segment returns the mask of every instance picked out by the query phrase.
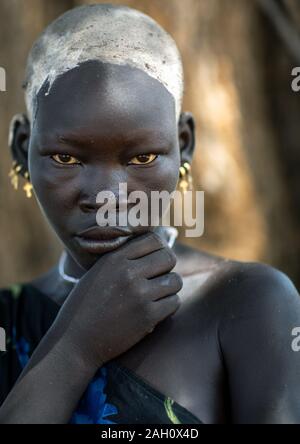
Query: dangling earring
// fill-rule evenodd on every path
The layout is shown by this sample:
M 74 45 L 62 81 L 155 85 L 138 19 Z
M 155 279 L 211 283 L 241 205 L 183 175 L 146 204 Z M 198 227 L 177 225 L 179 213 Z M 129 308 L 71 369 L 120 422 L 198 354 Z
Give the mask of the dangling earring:
M 9 178 L 10 176 L 11 183 L 14 189 L 16 190 L 18 189 L 19 177 L 18 173 L 21 171 L 22 167 L 20 164 L 19 166 L 15 160 L 12 165 L 12 167 L 9 173 Z
M 33 187 L 29 179 L 29 174 L 27 171 L 24 175 L 26 182 L 24 186 L 23 187 L 24 192 L 25 191 L 27 199 L 32 197 L 32 191 Z
M 191 172 L 191 167 L 189 163 L 185 162 L 179 169 L 180 180 L 179 185 L 180 190 L 184 193 L 189 190 L 193 190 L 193 180 Z
M 22 169 L 22 165 L 18 165 L 16 161 L 14 161 L 12 165 L 12 167 L 9 173 L 10 180 L 12 185 L 15 190 L 18 190 L 19 178 L 19 174 Z M 32 197 L 32 191 L 33 187 L 30 181 L 29 180 L 29 173 L 25 171 L 24 177 L 26 181 L 26 182 L 23 187 L 24 192 L 25 191 L 27 199 Z

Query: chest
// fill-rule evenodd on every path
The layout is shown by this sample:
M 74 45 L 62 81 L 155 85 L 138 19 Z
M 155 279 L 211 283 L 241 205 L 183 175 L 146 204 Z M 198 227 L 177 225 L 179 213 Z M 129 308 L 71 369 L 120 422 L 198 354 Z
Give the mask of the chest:
M 132 371 L 152 387 L 161 393 L 172 398 L 180 405 L 187 409 L 205 423 L 225 422 L 225 414 L 227 410 L 226 385 L 225 375 L 217 341 L 215 318 L 206 301 L 205 294 L 206 289 L 205 284 L 208 278 L 208 274 L 203 274 L 183 278 L 183 287 L 180 293 L 182 304 L 177 312 L 157 325 L 153 332 L 125 353 L 118 358 L 118 362 Z

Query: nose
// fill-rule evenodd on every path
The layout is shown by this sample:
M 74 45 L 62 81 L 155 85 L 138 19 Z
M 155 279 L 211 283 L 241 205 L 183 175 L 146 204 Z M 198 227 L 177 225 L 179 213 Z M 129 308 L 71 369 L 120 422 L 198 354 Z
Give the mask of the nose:
M 95 169 L 97 170 L 87 172 L 83 180 L 79 204 L 80 210 L 85 213 L 96 213 L 103 203 L 97 203 L 97 197 L 99 192 L 104 191 L 113 193 L 116 204 L 116 209 L 118 212 L 120 203 L 126 196 L 122 193 L 123 188 L 119 185 L 122 183 L 127 183 L 128 177 L 126 172 L 114 169 L 102 168 Z M 120 187 L 122 189 L 120 194 Z
M 98 211 L 98 209 L 104 204 L 103 200 L 101 203 L 97 203 L 96 199 L 98 193 L 94 195 L 93 194 L 93 198 L 85 198 L 80 201 L 79 206 L 82 212 L 87 213 L 94 213 Z M 115 192 L 110 189 L 109 191 L 111 191 L 114 195 L 114 200 L 112 205 L 115 205 L 116 210 L 119 211 L 120 203 L 121 199 L 120 194 L 118 190 Z M 109 190 L 104 190 L 107 191 Z

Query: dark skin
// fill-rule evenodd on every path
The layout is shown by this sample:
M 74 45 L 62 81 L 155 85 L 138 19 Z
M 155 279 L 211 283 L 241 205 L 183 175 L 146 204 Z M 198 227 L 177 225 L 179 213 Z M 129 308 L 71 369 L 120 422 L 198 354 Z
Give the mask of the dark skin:
M 61 306 L 57 319 L 38 347 L 0 411 L 0 423 L 29 422 L 64 423 L 68 421 L 88 383 L 99 366 L 113 358 L 129 368 L 162 393 L 171 397 L 205 423 L 300 423 L 300 355 L 291 350 L 291 330 L 300 324 L 300 300 L 297 291 L 287 276 L 275 268 L 259 263 L 242 263 L 211 255 L 177 243 L 172 250 L 167 247 L 162 235 L 153 228 L 138 227 L 134 229 L 124 243 L 95 255 L 80 249 L 73 238 L 73 234 L 94 224 L 96 210 L 95 197 L 101 188 L 116 191 L 119 182 L 128 182 L 128 191 L 175 190 L 180 164 L 192 161 L 195 141 L 193 116 L 189 113 L 183 113 L 178 125 L 175 118 L 174 99 L 164 87 L 141 71 L 126 66 L 120 67 L 90 62 L 59 77 L 48 96 L 39 93 L 37 116 L 31 131 L 28 123 L 16 122 L 12 147 L 14 158 L 29 170 L 35 193 L 42 210 L 65 246 L 68 254 L 65 270 L 68 274 L 82 278 L 76 287 L 62 280 L 56 267 L 32 283 Z M 74 165 L 60 165 L 52 158 L 58 153 L 73 157 L 80 162 Z M 135 164 L 137 155 L 159 155 L 147 165 Z M 118 337 L 112 337 L 108 326 L 118 321 Z M 106 346 L 99 344 L 98 337 L 104 337 Z

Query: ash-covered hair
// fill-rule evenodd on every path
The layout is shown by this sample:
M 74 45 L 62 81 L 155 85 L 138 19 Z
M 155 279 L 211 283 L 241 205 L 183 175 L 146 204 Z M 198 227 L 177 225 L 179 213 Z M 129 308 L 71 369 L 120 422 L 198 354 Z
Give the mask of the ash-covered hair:
M 178 120 L 181 111 L 183 91 L 183 71 L 181 59 L 177 46 L 170 35 L 150 17 L 134 9 L 125 6 L 106 4 L 96 4 L 77 7 L 66 12 L 49 25 L 34 44 L 29 54 L 24 85 L 27 110 L 31 121 L 35 117 L 37 105 L 37 96 L 44 83 L 48 82 L 47 95 L 57 77 L 85 62 L 92 60 L 121 65 L 128 65 L 140 69 L 163 84 L 172 95 L 175 101 L 176 115 Z

